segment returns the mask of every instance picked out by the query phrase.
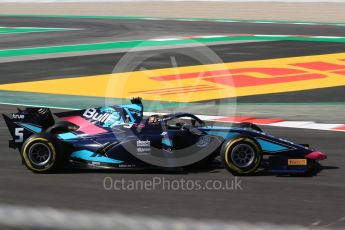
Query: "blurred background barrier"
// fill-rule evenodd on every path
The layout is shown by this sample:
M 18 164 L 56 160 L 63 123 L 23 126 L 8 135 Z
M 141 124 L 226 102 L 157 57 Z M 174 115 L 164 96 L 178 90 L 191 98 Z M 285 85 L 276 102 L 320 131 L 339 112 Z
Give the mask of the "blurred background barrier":
M 189 0 L 185 1 L 177 0 L 155 0 L 153 1 L 143 0 L 48 0 L 0 0 L 0 14 L 28 14 L 71 15 L 124 16 L 166 17 L 171 18 L 202 18 L 225 19 L 258 20 L 282 20 L 305 21 L 340 22 L 344 22 L 344 10 L 345 2 L 341 0 L 269 0 Z
M 0 0 L 0 2 L 40 2 L 44 3 L 51 2 L 181 2 L 185 0 Z M 186 1 L 193 2 L 344 2 L 344 0 L 188 0 Z
M 45 3 L 50 2 L 150 2 L 148 1 L 155 2 L 180 2 L 185 0 L 0 0 L 0 2 L 41 2 Z M 342 0 L 188 0 L 186 1 L 203 2 L 345 2 Z

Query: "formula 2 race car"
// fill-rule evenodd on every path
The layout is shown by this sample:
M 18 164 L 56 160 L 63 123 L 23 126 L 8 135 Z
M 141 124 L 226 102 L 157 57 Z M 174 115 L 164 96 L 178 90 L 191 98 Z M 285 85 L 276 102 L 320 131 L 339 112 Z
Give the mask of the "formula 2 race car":
M 9 146 L 19 150 L 24 164 L 32 171 L 36 173 L 46 173 L 60 169 L 66 164 L 78 167 L 109 169 L 143 169 L 147 168 L 168 169 L 176 169 L 213 161 L 215 157 L 220 157 L 221 161 L 226 169 L 235 175 L 247 175 L 252 174 L 261 168 L 270 172 L 289 174 L 309 172 L 320 160 L 326 159 L 326 155 L 307 146 L 298 144 L 266 134 L 256 125 L 248 123 L 242 123 L 234 127 L 210 126 L 193 114 L 187 113 L 177 113 L 160 116 L 159 115 L 143 116 L 143 106 L 140 98 L 134 98 L 129 105 L 115 106 L 108 106 L 56 113 L 57 122 L 48 108 L 26 108 L 10 115 L 3 115 L 11 135 L 13 139 L 9 141 Z

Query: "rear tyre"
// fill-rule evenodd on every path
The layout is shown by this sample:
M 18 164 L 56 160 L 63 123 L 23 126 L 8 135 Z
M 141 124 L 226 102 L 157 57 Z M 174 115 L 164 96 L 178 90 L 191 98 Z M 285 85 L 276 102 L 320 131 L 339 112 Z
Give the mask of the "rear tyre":
M 261 164 L 262 160 L 262 151 L 258 143 L 253 139 L 247 136 L 239 136 L 224 143 L 222 147 L 220 157 L 221 155 L 221 160 L 224 166 L 228 171 L 234 175 L 238 175 L 243 176 L 252 174 L 258 169 Z
M 28 169 L 36 173 L 48 173 L 52 172 L 57 169 L 60 165 L 63 159 L 63 153 L 58 141 L 54 136 L 46 133 L 42 133 L 40 134 L 36 134 L 27 139 L 23 144 L 21 152 L 24 163 Z

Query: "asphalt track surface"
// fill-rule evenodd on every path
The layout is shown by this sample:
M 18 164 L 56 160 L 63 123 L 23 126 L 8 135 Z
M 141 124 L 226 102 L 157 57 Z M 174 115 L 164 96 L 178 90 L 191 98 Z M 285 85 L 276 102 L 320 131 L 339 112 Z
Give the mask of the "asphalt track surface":
M 321 226 L 330 224 L 334 227 L 344 226 L 344 222 L 332 224 L 344 216 L 345 206 L 343 201 L 345 190 L 345 180 L 343 176 L 345 172 L 345 163 L 343 147 L 344 133 L 281 128 L 263 127 L 266 132 L 300 143 L 308 143 L 312 146 L 328 154 L 328 159 L 322 162 L 323 169 L 312 177 L 285 177 L 264 174 L 255 176 L 240 178 L 242 190 L 177 190 L 165 190 L 161 187 L 151 191 L 136 190 L 132 191 L 122 190 L 106 190 L 103 186 L 104 178 L 109 177 L 115 180 L 151 180 L 155 177 L 164 178 L 168 180 L 200 180 L 204 182 L 208 180 L 234 180 L 233 176 L 224 169 L 214 168 L 206 168 L 187 172 L 177 173 L 154 171 L 145 172 L 113 171 L 82 171 L 78 170 L 46 175 L 34 174 L 22 165 L 17 151 L 7 148 L 8 133 L 2 121 L 0 132 L 1 155 L 0 168 L 0 203 L 15 204 L 34 206 L 47 206 L 77 210 L 112 211 L 153 216 L 188 217 L 200 219 L 217 219 L 227 221 L 233 220 L 249 222 L 264 222 L 284 224 L 301 224 L 307 226 L 319 221 Z M 15 110 L 15 106 L 1 106 L 1 112 L 9 113 Z M 107 181 L 106 185 L 111 186 Z
M 91 19 L 65 18 L 51 18 L 29 17 L 9 17 L 1 16 L 1 26 L 16 27 L 14 26 L 31 27 L 48 27 L 81 29 L 74 31 L 63 31 L 47 33 L 38 33 L 26 34 L 26 36 L 14 35 L 1 36 L 0 49 L 7 49 L 23 47 L 44 46 L 71 44 L 78 44 L 95 42 L 110 41 L 139 40 L 163 36 L 188 35 L 186 36 L 199 35 L 226 34 L 273 34 L 278 35 L 283 34 L 291 35 L 340 36 L 345 37 L 345 30 L 341 27 L 326 25 L 311 26 L 306 25 L 264 24 L 240 23 L 202 22 L 195 22 L 156 20 L 152 21 L 148 20 L 135 20 Z
M 45 80 L 72 77 L 87 76 L 111 73 L 119 60 L 124 56 L 124 53 L 113 53 L 111 54 L 105 54 L 82 56 L 58 58 L 4 63 L 0 63 L 1 75 L 6 77 L 0 77 L 0 84 L 31 81 L 34 80 Z M 208 47 L 225 62 L 230 62 L 260 60 L 278 58 L 336 53 L 345 52 L 345 43 L 312 42 L 290 41 L 268 41 L 264 42 L 256 42 L 222 45 L 214 45 Z M 293 102 L 297 101 L 302 102 L 338 102 L 345 101 L 344 86 L 283 93 L 269 94 L 253 96 L 238 97 L 237 102 Z M 151 51 L 141 51 L 137 53 L 143 57 L 149 57 L 142 59 L 136 69 L 128 69 L 128 71 L 136 71 L 140 68 L 150 69 L 169 68 L 174 67 L 170 57 L 174 57 L 178 66 L 187 66 L 205 64 L 213 64 L 211 63 L 200 63 L 194 59 L 181 54 L 194 50 L 199 50 L 204 48 L 193 47 L 195 48 L 188 48 L 170 49 Z M 216 100 L 222 102 L 227 102 L 227 99 Z M 41 66 L 46 66 L 42 70 Z M 135 66 L 137 64 L 131 63 Z
M 30 47 L 73 44 L 94 43 L 108 41 L 119 41 L 148 39 L 163 36 L 192 36 L 220 34 L 275 34 L 302 35 L 309 36 L 313 35 L 328 36 L 345 36 L 345 28 L 328 25 L 304 25 L 270 24 L 233 23 L 160 21 L 97 19 L 89 19 L 47 18 L 7 17 L 0 17 L 2 26 L 48 27 L 67 28 L 74 28 L 79 30 L 40 33 L 16 34 L 2 35 L 0 41 L 0 49 L 9 49 Z M 23 61 L 6 63 L 0 63 L 1 76 L 0 84 L 9 83 L 83 76 L 111 73 L 117 62 L 123 57 L 124 53 L 111 53 L 94 55 Z M 209 48 L 225 62 L 258 60 L 299 56 L 337 53 L 345 51 L 345 43 L 323 42 L 283 41 L 259 41 L 261 42 L 238 43 L 232 44 L 210 45 Z M 309 90 L 287 93 L 268 94 L 259 96 L 249 96 L 237 98 L 238 102 L 291 102 L 295 101 L 304 102 L 337 102 L 345 100 L 344 87 L 329 88 Z M 138 66 L 148 69 L 167 68 L 172 67 L 171 57 L 175 56 L 178 66 L 187 66 L 200 64 L 194 59 L 178 54 L 179 49 L 187 54 L 189 48 L 168 48 L 163 50 L 143 51 L 137 53 L 142 57 L 148 57 Z M 197 50 L 202 48 L 195 47 L 191 49 Z M 226 98 L 220 102 L 227 102 Z
M 152 191 L 106 191 L 103 187 L 103 179 L 108 176 L 114 179 L 139 180 L 150 180 L 154 177 L 163 177 L 170 180 L 193 179 L 205 181 L 210 179 L 219 180 L 235 179 L 225 169 L 205 169 L 184 173 L 138 172 L 117 172 L 69 171 L 58 174 L 40 175 L 31 173 L 21 163 L 17 152 L 6 147 L 9 134 L 1 119 L 0 134 L 0 203 L 39 206 L 48 206 L 80 210 L 115 211 L 145 215 L 155 215 L 186 217 L 202 219 L 238 220 L 248 222 L 265 222 L 283 224 L 301 224 L 307 226 L 317 223 L 321 226 L 344 227 L 345 207 L 344 201 L 345 185 L 344 133 L 323 131 L 264 127 L 266 132 L 300 143 L 307 143 L 319 150 L 328 154 L 328 159 L 322 162 L 323 169 L 312 177 L 284 177 L 266 174 L 241 178 L 243 190 L 231 191 L 218 190 L 204 191 L 168 191 L 160 189 Z M 302 25 L 235 24 L 199 22 L 142 21 L 136 20 L 64 19 L 46 19 L 2 17 L 2 26 L 26 26 L 88 28 L 84 30 L 35 34 L 29 34 L 24 39 L 17 35 L 9 35 L 0 41 L 0 48 L 13 48 L 33 46 L 39 44 L 40 46 L 101 41 L 115 38 L 120 40 L 137 39 L 145 39 L 153 35 L 229 33 L 301 34 L 312 35 L 345 36 L 345 29 L 329 26 L 314 27 Z M 113 64 L 122 54 L 84 56 L 56 59 L 0 64 L 1 76 L 1 83 L 29 81 L 62 77 L 71 77 L 111 72 Z M 278 57 L 298 56 L 308 54 L 335 53 L 344 51 L 344 45 L 323 43 L 258 42 L 259 43 L 225 45 L 211 46 L 214 51 L 227 61 L 251 60 Z M 157 58 L 146 63 L 149 68 L 169 67 L 169 63 Z M 14 106 L 1 105 L 0 113 L 9 113 L 15 110 Z M 194 64 L 190 61 L 181 57 L 181 65 Z M 264 52 L 265 48 L 273 50 L 280 48 L 284 50 L 280 52 Z M 227 55 L 230 51 L 242 54 L 237 56 Z M 336 93 L 343 95 L 341 87 Z M 319 91 L 313 91 L 314 95 Z
M 6 63 L 0 63 L 1 74 L 6 77 L 0 78 L 0 84 L 38 80 L 56 79 L 60 78 L 107 74 L 112 72 L 116 64 L 124 55 L 124 53 L 114 53 L 110 54 L 105 54 L 82 56 L 57 58 L 42 60 L 35 60 Z M 264 42 L 255 42 L 220 45 L 213 45 L 208 47 L 224 62 L 230 62 L 260 60 L 278 58 L 313 55 L 326 54 L 345 52 L 345 43 L 316 42 L 288 41 L 268 41 Z M 178 66 L 187 66 L 203 64 L 212 64 L 214 63 L 200 63 L 194 58 L 183 55 L 184 53 L 188 53 L 195 49 L 198 50 L 203 48 L 194 47 L 192 48 L 187 48 L 169 49 L 149 51 L 141 51 L 137 52 L 140 56 L 144 57 L 144 61 L 140 60 L 140 65 L 135 69 L 130 69 L 127 71 L 136 71 L 140 68 L 150 69 L 169 68 L 174 67 L 170 57 L 175 57 Z M 41 66 L 47 67 L 42 70 Z M 133 66 L 137 65 L 133 62 Z

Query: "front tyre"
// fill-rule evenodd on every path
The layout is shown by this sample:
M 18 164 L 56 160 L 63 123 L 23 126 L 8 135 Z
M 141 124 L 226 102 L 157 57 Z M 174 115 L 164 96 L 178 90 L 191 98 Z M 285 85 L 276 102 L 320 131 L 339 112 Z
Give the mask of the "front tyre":
M 60 164 L 62 160 L 62 152 L 59 147 L 58 140 L 52 135 L 43 133 L 41 134 L 36 134 L 27 139 L 23 144 L 21 153 L 23 158 L 24 163 L 28 169 L 36 173 L 48 173 L 53 171 L 57 169 Z
M 262 151 L 258 143 L 253 139 L 249 137 L 245 136 L 239 136 L 235 138 L 228 141 L 223 144 L 221 151 L 221 160 L 226 169 L 234 175 L 241 175 L 239 176 L 249 175 L 255 172 L 259 167 L 262 161 Z

